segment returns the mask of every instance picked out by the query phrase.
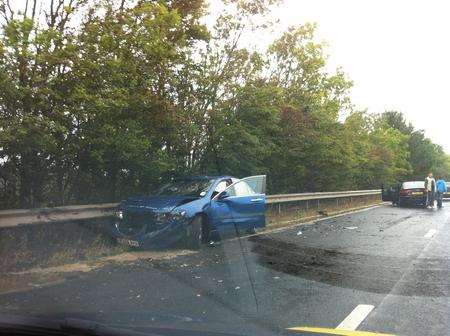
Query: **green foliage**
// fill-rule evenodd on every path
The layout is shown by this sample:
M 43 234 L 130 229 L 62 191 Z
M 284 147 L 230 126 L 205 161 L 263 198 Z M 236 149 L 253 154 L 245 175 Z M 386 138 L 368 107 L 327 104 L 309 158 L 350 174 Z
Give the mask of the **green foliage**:
M 267 173 L 269 193 L 369 188 L 377 188 L 382 184 L 406 178 L 422 179 L 430 169 L 446 177 L 450 168 L 450 159 L 442 149 L 405 121 L 401 113 L 392 111 L 377 115 L 354 111 L 348 96 L 352 83 L 339 68 L 332 74 L 328 70 L 324 44 L 315 41 L 315 25 L 307 24 L 290 28 L 263 52 L 258 52 L 247 46 L 244 37 L 249 31 L 253 37 L 263 33 L 270 22 L 266 16 L 274 0 L 228 0 L 228 9 L 218 17 L 215 25 L 209 29 L 200 22 L 207 13 L 204 0 L 148 1 L 123 1 L 56 0 L 53 8 L 44 9 L 45 17 L 37 14 L 31 0 L 28 12 L 13 13 L 0 1 L 0 12 L 3 18 L 0 29 L 0 208 L 30 207 L 113 201 L 138 193 L 146 193 L 164 180 L 188 174 L 229 174 L 237 176 Z M 339 118 L 348 115 L 344 122 Z
M 421 180 L 430 172 L 434 172 L 436 176 L 447 178 L 449 178 L 448 156 L 444 152 L 441 146 L 435 144 L 428 138 L 426 138 L 422 130 L 415 130 L 411 123 L 407 123 L 402 113 L 394 111 L 389 111 L 381 114 L 381 119 L 390 127 L 397 130 L 406 136 L 408 140 L 409 152 L 410 152 L 409 161 L 411 167 L 411 171 L 407 176 L 407 178 Z

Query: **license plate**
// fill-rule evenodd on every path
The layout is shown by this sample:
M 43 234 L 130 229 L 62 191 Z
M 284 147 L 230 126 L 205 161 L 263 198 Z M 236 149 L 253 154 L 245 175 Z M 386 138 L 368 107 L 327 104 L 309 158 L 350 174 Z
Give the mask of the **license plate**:
M 134 240 L 132 240 L 121 238 L 117 238 L 118 243 L 125 245 L 128 245 L 132 247 L 139 247 L 139 242 Z
M 413 192 L 412 195 L 423 195 L 423 193 L 421 192 Z

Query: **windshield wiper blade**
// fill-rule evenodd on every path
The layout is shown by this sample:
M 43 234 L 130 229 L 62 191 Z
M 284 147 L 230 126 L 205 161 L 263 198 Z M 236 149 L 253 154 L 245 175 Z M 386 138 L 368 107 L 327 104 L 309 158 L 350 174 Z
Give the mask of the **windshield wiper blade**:
M 61 324 L 62 329 L 66 331 L 71 335 L 80 335 L 99 336 L 162 336 L 158 334 L 138 332 L 133 330 L 111 327 L 96 322 L 85 320 L 68 318 L 64 320 L 63 324 Z
M 142 329 L 139 327 L 132 329 L 117 327 L 112 327 L 96 322 L 88 320 L 73 318 L 55 319 L 43 318 L 5 314 L 0 314 L 0 335 L 27 336 L 39 336 L 43 335 L 58 336 L 184 336 L 189 335 L 193 336 L 197 335 L 210 336 L 240 336 L 240 335 L 211 331 L 185 330 L 187 329 L 153 327 L 145 327 L 145 331 L 135 331 L 136 328 Z
M 38 336 L 42 335 L 59 336 L 75 336 L 79 335 L 88 336 L 161 336 L 160 334 L 139 332 L 133 330 L 111 327 L 95 322 L 86 320 L 67 318 L 69 319 L 56 320 L 33 317 L 4 314 L 0 314 L 0 335 L 23 335 Z
M 66 335 L 61 329 L 60 322 L 52 320 L 46 319 L 37 318 L 25 316 L 21 316 L 5 314 L 0 314 L 0 335 L 59 335 Z

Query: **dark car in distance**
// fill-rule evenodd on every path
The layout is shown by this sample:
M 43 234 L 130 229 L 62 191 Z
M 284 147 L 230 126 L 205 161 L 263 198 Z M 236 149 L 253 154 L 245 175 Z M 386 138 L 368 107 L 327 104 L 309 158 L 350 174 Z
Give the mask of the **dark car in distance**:
M 238 230 L 252 231 L 265 226 L 265 197 L 266 175 L 260 175 L 240 179 L 230 176 L 206 176 L 188 177 L 168 183 L 157 190 L 150 195 L 131 198 L 121 202 L 117 209 L 112 227 L 112 234 L 119 243 L 135 247 L 166 247 L 180 241 L 188 248 L 196 249 L 205 243 L 224 234 Z
M 406 206 L 426 206 L 427 198 L 427 194 L 425 188 L 425 181 L 409 181 L 405 182 L 392 185 L 386 188 L 382 187 L 382 201 L 391 201 L 393 205 Z

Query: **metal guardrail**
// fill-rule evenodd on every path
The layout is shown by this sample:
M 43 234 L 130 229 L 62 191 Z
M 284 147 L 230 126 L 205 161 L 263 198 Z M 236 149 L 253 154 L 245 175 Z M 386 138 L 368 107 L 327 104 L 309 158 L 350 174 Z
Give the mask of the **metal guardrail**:
M 276 203 L 280 203 L 296 201 L 301 201 L 323 199 L 332 199 L 346 197 L 354 197 L 381 194 L 381 190 L 363 190 L 359 191 L 349 191 L 327 192 L 303 193 L 291 194 L 267 195 L 267 204 Z
M 44 223 L 83 219 L 96 218 L 107 216 L 111 214 L 118 203 L 106 203 L 104 204 L 66 206 L 50 208 L 24 209 L 4 210 L 0 211 L 0 228 L 19 226 L 24 225 L 39 224 Z
M 103 217 L 111 215 L 118 203 L 106 203 L 103 204 L 67 206 L 50 208 L 1 210 L 0 213 L 0 228 L 12 227 L 26 225 L 74 220 L 96 218 Z M 266 203 L 271 204 L 323 199 L 332 199 L 348 197 L 356 197 L 381 194 L 381 190 L 363 190 L 359 191 L 318 192 L 312 193 L 287 194 L 271 195 L 267 195 Z

